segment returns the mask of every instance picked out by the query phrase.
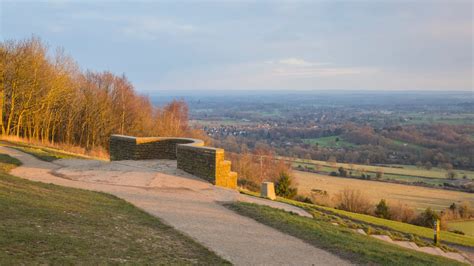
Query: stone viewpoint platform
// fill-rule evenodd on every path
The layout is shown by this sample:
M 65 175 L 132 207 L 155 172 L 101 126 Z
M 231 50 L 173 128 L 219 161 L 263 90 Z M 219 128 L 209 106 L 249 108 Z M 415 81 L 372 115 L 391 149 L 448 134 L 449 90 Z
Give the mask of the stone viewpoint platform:
M 110 161 L 131 160 L 139 160 L 162 159 L 177 160 L 177 168 L 212 183 L 217 186 L 230 188 L 234 189 L 237 188 L 237 173 L 231 171 L 231 162 L 224 159 L 224 150 L 222 149 L 204 146 L 204 141 L 190 138 L 158 137 L 138 137 L 119 135 L 112 135 L 110 139 Z

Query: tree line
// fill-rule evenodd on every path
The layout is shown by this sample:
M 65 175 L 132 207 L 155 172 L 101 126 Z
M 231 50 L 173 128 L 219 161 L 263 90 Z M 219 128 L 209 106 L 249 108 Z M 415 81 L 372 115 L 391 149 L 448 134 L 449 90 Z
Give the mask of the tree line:
M 472 136 L 474 129 L 473 125 L 444 125 L 440 124 L 428 125 L 410 125 L 382 128 L 375 128 L 369 125 L 359 125 L 352 123 L 347 123 L 343 125 L 333 125 L 337 128 L 331 130 L 325 129 L 315 129 L 279 127 L 268 129 L 245 129 L 246 135 L 216 137 L 217 145 L 231 151 L 238 152 L 244 147 L 253 150 L 260 146 L 270 146 L 278 155 L 308 159 L 327 161 L 331 157 L 335 157 L 338 162 L 365 164 L 394 164 L 423 165 L 427 168 L 435 167 L 446 168 L 443 166 L 449 164 L 458 169 L 470 169 L 474 167 L 474 142 Z M 326 146 L 313 143 L 304 140 L 315 138 L 326 137 L 335 136 L 337 140 Z M 353 145 L 337 145 L 342 141 Z
M 38 37 L 18 41 L 12 40 L 0 42 L 0 128 L 2 136 L 12 136 L 50 143 L 64 143 L 81 146 L 89 150 L 107 147 L 110 134 L 122 134 L 138 136 L 184 136 L 195 137 L 201 133 L 188 127 L 188 111 L 186 103 L 182 101 L 174 101 L 161 108 L 153 106 L 148 97 L 138 94 L 125 75 L 118 75 L 108 72 L 81 71 L 76 62 L 61 49 L 57 49 L 52 52 Z

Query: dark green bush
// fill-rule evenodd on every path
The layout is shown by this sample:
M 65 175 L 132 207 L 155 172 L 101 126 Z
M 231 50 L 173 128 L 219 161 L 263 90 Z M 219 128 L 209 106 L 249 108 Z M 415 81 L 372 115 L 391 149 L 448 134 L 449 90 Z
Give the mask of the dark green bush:
M 279 196 L 291 199 L 295 197 L 297 194 L 297 188 L 292 187 L 292 181 L 291 177 L 287 172 L 283 171 L 280 174 L 278 182 L 276 184 L 275 189 L 276 194 Z

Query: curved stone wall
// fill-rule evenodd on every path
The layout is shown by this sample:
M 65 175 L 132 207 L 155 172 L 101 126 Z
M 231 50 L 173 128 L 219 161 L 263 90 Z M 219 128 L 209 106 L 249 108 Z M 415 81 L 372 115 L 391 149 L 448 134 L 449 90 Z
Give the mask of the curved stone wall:
M 198 139 L 184 138 L 160 137 L 137 137 L 118 135 L 112 135 L 110 138 L 110 161 L 125 160 L 169 159 L 177 160 L 177 167 L 189 173 L 206 180 L 218 186 L 233 188 L 237 188 L 237 174 L 231 171 L 231 162 L 224 160 L 224 150 L 219 148 L 205 147 L 203 141 Z

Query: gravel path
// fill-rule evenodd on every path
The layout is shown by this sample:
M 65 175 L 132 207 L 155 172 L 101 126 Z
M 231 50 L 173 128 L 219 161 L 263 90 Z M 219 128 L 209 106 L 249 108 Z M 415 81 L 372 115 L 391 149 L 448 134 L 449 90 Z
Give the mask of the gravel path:
M 348 265 L 348 262 L 326 251 L 314 247 L 298 239 L 261 224 L 249 218 L 241 216 L 221 206 L 218 202 L 240 201 L 251 201 L 296 212 L 305 215 L 304 211 L 292 206 L 259 199 L 256 200 L 232 190 L 216 187 L 176 168 L 176 162 L 167 160 L 133 161 L 108 162 L 89 160 L 59 160 L 52 163 L 41 161 L 30 155 L 7 147 L 0 147 L 0 153 L 8 154 L 19 159 L 24 164 L 12 170 L 11 174 L 31 180 L 60 185 L 104 192 L 118 196 L 156 216 L 168 224 L 190 236 L 222 257 L 237 265 Z

